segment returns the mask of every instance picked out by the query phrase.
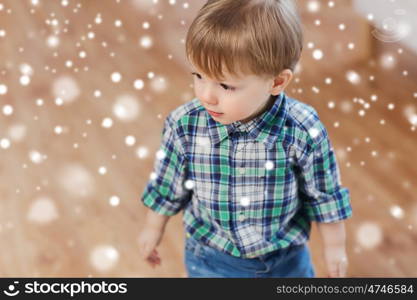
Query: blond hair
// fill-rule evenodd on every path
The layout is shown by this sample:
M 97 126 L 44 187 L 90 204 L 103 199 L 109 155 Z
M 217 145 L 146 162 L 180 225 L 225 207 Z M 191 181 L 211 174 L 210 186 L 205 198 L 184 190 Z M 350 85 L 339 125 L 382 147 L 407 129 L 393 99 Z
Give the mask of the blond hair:
M 209 76 L 220 81 L 224 80 L 224 66 L 229 74 L 236 77 L 249 74 L 260 76 L 265 78 L 278 75 L 284 69 L 294 70 L 302 52 L 303 42 L 303 36 L 301 24 L 294 0 L 209 0 L 200 10 L 188 30 L 185 47 L 187 59 Z

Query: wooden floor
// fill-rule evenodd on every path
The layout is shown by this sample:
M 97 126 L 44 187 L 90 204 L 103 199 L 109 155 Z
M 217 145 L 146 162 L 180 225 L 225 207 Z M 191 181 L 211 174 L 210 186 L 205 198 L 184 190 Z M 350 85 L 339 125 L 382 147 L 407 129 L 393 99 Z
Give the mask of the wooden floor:
M 122 1 L 62 1 L 40 0 L 35 6 L 29 1 L 4 0 L 0 6 L 0 134 L 0 277 L 77 277 L 81 276 L 126 277 L 185 277 L 182 222 L 180 214 L 170 219 L 159 249 L 163 265 L 153 269 L 140 259 L 137 242 L 145 211 L 139 200 L 153 167 L 154 154 L 158 150 L 163 119 L 175 107 L 193 98 L 191 80 L 183 52 L 186 29 L 203 1 L 178 1 L 172 6 L 165 0 L 153 5 L 151 0 Z M 337 6 L 330 8 L 322 1 L 322 9 L 315 14 L 300 6 L 307 36 L 300 70 L 286 93 L 315 107 L 328 130 L 339 160 L 343 183 L 351 192 L 354 216 L 347 221 L 349 266 L 348 277 L 417 277 L 417 197 L 414 192 L 417 186 L 417 134 L 409 119 L 417 110 L 416 62 L 408 51 L 399 44 L 385 44 L 371 37 L 371 28 L 352 11 L 348 1 L 335 1 Z M 325 276 L 320 240 L 314 225 L 310 244 L 318 277 Z M 316 61 L 311 54 L 319 48 L 324 52 L 324 58 Z M 350 73 L 354 83 L 346 79 L 349 70 L 357 73 Z M 342 22 L 347 29 L 341 31 L 338 27 Z

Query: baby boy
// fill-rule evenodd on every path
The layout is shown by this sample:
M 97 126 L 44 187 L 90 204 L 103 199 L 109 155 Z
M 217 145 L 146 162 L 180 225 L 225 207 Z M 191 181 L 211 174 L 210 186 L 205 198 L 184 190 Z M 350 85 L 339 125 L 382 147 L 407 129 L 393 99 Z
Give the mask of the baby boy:
M 349 190 L 341 185 L 339 167 L 326 129 L 313 107 L 286 95 L 284 91 L 293 78 L 293 73 L 303 48 L 302 26 L 293 0 L 210 0 L 202 7 L 190 27 L 186 39 L 186 52 L 194 80 L 195 98 L 172 111 L 165 119 L 161 147 L 157 153 L 154 170 L 140 201 L 148 208 L 145 223 L 139 239 L 142 257 L 153 266 L 162 263 L 157 250 L 169 217 L 182 211 L 185 234 L 185 266 L 189 277 L 314 277 L 315 273 L 307 244 L 311 229 L 311 222 L 316 222 L 323 244 L 323 255 L 329 277 L 345 277 L 347 269 L 344 220 L 352 216 Z

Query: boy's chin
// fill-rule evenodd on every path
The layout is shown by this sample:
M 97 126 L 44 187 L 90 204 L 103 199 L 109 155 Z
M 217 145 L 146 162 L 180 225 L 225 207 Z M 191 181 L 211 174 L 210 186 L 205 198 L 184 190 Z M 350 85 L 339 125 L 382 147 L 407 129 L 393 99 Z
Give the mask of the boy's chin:
M 232 123 L 233 123 L 233 121 L 227 120 L 223 120 L 219 118 L 215 118 L 214 116 L 214 118 L 217 122 L 222 124 L 223 125 L 228 125 Z
M 211 116 L 215 121 L 223 125 L 228 125 L 233 123 L 239 121 L 238 119 L 234 120 L 226 119 L 223 118 L 223 116 L 219 117 Z

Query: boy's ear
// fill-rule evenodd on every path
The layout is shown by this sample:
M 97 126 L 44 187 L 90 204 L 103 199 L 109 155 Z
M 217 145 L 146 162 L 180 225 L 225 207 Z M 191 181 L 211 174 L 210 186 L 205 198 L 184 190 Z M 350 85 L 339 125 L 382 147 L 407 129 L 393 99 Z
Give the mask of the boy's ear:
M 282 92 L 291 81 L 293 77 L 293 72 L 289 69 L 285 69 L 278 75 L 273 79 L 273 84 L 270 90 L 270 94 L 276 96 Z

